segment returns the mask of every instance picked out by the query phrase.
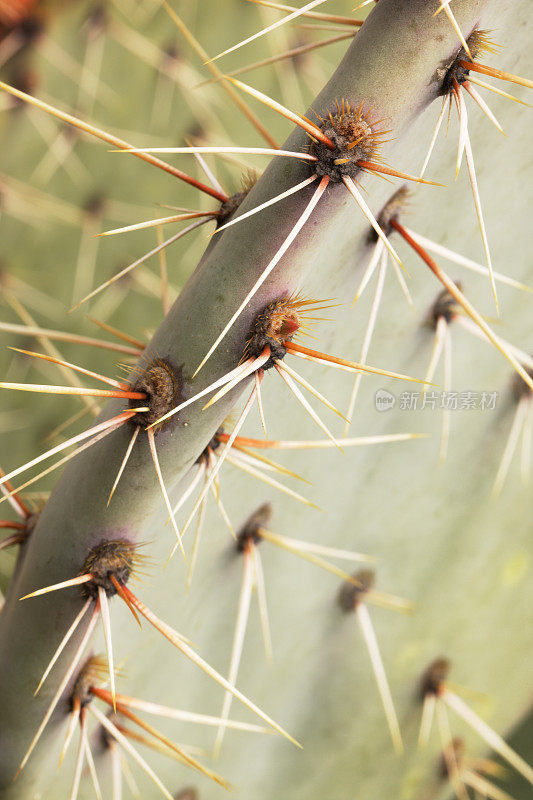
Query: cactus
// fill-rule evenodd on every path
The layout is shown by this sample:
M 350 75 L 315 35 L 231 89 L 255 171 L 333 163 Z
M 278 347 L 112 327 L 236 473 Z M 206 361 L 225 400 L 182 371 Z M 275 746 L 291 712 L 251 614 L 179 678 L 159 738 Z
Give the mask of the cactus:
M 528 112 L 497 97 L 492 103 L 509 134 L 505 140 L 469 105 L 469 140 L 463 83 L 480 42 L 469 34 L 485 30 L 506 49 L 489 62 L 512 73 L 527 74 L 527 4 L 454 0 L 442 10 L 427 0 L 383 0 L 371 9 L 349 45 L 339 40 L 329 51 L 328 81 L 302 119 L 305 77 L 322 69 L 312 52 L 299 53 L 302 77 L 280 60 L 279 83 L 263 72 L 197 86 L 209 73 L 172 6 L 124 1 L 112 6 L 38 4 L 34 25 L 6 20 L 0 53 L 16 49 L 3 68 L 6 108 L 0 136 L 9 160 L 2 178 L 5 297 L 14 316 L 0 325 L 10 344 L 98 372 L 113 398 L 99 411 L 103 390 L 84 396 L 84 432 L 93 413 L 98 443 L 86 436 L 44 503 L 21 491 L 20 518 L 3 511 L 19 550 L 15 563 L 6 549 L 0 562 L 5 601 L 0 617 L 0 784 L 5 798 L 91 795 L 91 770 L 83 767 L 85 735 L 104 794 L 119 798 L 125 751 L 143 797 L 223 794 L 210 780 L 233 785 L 237 797 L 430 797 L 489 793 L 494 779 L 477 757 L 491 746 L 516 769 L 524 798 L 532 775 L 523 745 L 517 753 L 484 727 L 506 735 L 528 709 L 531 640 L 527 486 L 521 484 L 511 446 L 522 436 L 522 473 L 526 478 L 532 378 L 528 336 L 526 204 L 519 193 L 529 141 Z M 92 297 L 91 313 L 129 335 L 117 353 L 83 347 L 81 336 L 96 336 L 78 310 L 68 317 L 63 310 L 155 245 L 152 229 L 95 240 L 93 234 L 155 216 L 151 202 L 196 209 L 184 225 L 213 221 L 227 229 L 161 250 L 162 315 L 157 278 L 141 264 Z M 287 120 L 260 105 L 264 95 L 249 84 L 280 100 L 296 127 L 281 149 L 301 157 L 274 156 L 260 177 L 241 184 L 232 162 L 210 162 L 226 190 L 194 171 L 193 155 L 106 153 L 123 139 L 140 147 L 181 146 L 186 136 L 207 146 L 274 147 L 288 130 Z M 28 426 L 29 399 L 15 392 L 5 413 L 1 465 L 8 475 L 35 455 L 35 444 L 78 408 L 39 398 L 39 424 Z M 238 2 L 203 6 L 188 23 L 210 54 L 238 39 L 226 20 L 242 13 L 242 39 L 281 15 Z M 114 138 L 105 146 L 71 137 L 61 121 L 32 106 L 26 92 L 83 119 L 97 119 Z M 213 71 L 267 57 L 273 41 L 279 54 L 294 31 L 288 23 L 215 61 Z M 2 354 L 4 385 L 59 382 L 49 362 Z M 422 181 L 407 180 L 419 174 L 447 91 L 454 106 L 448 140 L 438 137 Z M 79 717 L 82 724 L 59 774 L 55 770 L 63 740 Z M 473 259 L 480 276 L 454 262 L 452 278 L 443 247 Z M 442 391 L 460 390 L 463 410 L 438 409 Z M 174 719 L 149 717 L 149 702 L 186 711 Z M 34 691 L 73 621 L 79 622 L 34 698 Z M 62 374 L 75 391 L 93 380 L 62 364 Z M 454 185 L 456 134 L 464 149 L 466 165 Z M 272 438 L 295 453 L 267 453 L 261 421 Z M 305 413 L 307 397 L 317 409 L 317 390 L 328 399 L 330 411 Z M 57 704 L 28 759 L 28 748 L 57 695 Z M 188 493 L 193 479 L 198 487 L 168 525 L 169 510 Z M 265 658 L 260 637 L 267 639 L 266 599 L 274 658 Z M 71 587 L 22 600 L 39 589 L 66 581 Z M 239 222 L 239 218 L 283 192 L 288 196 Z M 376 177 L 382 168 L 400 176 L 400 188 Z M 136 159 L 169 159 L 166 173 Z M 62 459 L 69 429 L 51 441 Z M 192 715 L 210 715 L 214 727 L 191 725 Z M 127 360 L 130 372 L 115 380 L 116 359 Z M 497 294 L 505 327 L 491 323 Z M 202 192 L 178 179 L 187 173 L 209 190 Z M 350 416 L 351 428 L 331 415 L 331 406 Z M 307 320 L 317 343 L 298 336 Z M 135 766 L 132 745 L 142 754 L 145 771 Z M 305 460 L 299 451 L 307 441 L 317 445 Z M 350 560 L 376 559 L 354 572 Z M 282 461 L 285 474 L 257 455 Z M 465 700 L 452 680 L 474 691 Z M 260 386 L 262 414 L 251 407 Z M 380 365 L 368 375 L 353 364 Z M 128 738 L 134 724 L 144 744 Z M 49 329 L 68 331 L 62 343 Z M 297 485 L 298 472 L 313 486 Z

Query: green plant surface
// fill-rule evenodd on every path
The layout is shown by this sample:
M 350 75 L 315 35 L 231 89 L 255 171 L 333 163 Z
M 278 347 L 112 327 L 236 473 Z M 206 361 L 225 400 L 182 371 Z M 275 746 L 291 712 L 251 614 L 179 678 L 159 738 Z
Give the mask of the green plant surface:
M 415 749 L 421 707 L 415 698 L 419 674 L 435 656 L 446 654 L 453 662 L 452 680 L 484 694 L 475 707 L 501 733 L 511 728 L 527 710 L 531 653 L 530 492 L 513 472 L 498 500 L 489 493 L 513 415 L 509 366 L 493 349 L 453 327 L 453 384 L 462 391 L 499 391 L 497 411 L 454 412 L 448 461 L 438 467 L 439 413 L 375 410 L 374 391 L 385 387 L 397 396 L 411 386 L 368 376 L 363 379 L 352 428 L 353 436 L 408 431 L 429 434 L 428 439 L 355 450 L 284 454 L 283 463 L 313 483 L 307 493 L 323 512 L 311 511 L 225 466 L 220 489 L 231 520 L 237 526 L 267 498 L 274 506 L 272 529 L 277 533 L 375 555 L 378 588 L 407 598 L 417 605 L 412 617 L 371 609 L 407 747 L 403 759 L 393 753 L 368 658 L 355 623 L 337 607 L 338 580 L 265 543 L 261 544 L 275 656 L 270 666 L 262 655 L 258 616 L 253 608 L 237 685 L 305 745 L 301 753 L 281 738 L 228 732 L 216 769 L 235 785 L 235 797 L 423 797 L 439 788 L 435 780 L 439 743 L 435 736 L 424 754 Z M 149 606 L 195 642 L 195 647 L 223 674 L 228 667 L 241 572 L 240 557 L 210 502 L 196 574 L 188 596 L 184 591 L 186 568 L 178 556 L 161 572 L 172 541 L 145 446 L 104 518 L 107 531 L 132 524 L 156 565 L 137 592 Z M 417 173 L 431 135 L 439 101 L 415 119 L 432 90 L 412 76 L 429 75 L 437 52 L 421 48 L 417 17 L 425 4 L 382 1 L 365 36 L 353 43 L 353 61 L 344 61 L 326 96 L 345 95 L 355 78 L 356 99 L 379 100 L 379 110 L 394 121 L 395 141 L 384 150 L 389 164 Z M 332 188 L 312 227 L 297 242 L 256 308 L 286 287 L 342 302 L 316 330 L 322 350 L 356 359 L 366 326 L 371 290 L 352 309 L 349 305 L 369 256 L 368 226 L 349 197 Z M 303 201 L 303 197 L 227 231 L 210 250 L 151 345 L 161 356 L 175 347 L 191 373 L 233 308 L 245 278 L 267 260 Z M 20 578 L 10 585 L 11 595 L 46 584 L 79 560 L 101 518 L 110 483 L 102 475 L 115 475 L 128 439 L 123 432 L 74 461 L 58 486 L 40 524 L 49 528 L 32 543 Z M 481 115 L 470 113 L 470 127 L 494 262 L 500 270 L 528 283 L 526 196 L 518 194 L 528 150 L 528 112 L 496 98 L 491 104 L 509 135 L 503 140 Z M 218 713 L 223 693 L 154 634 L 137 628 L 117 599 L 112 605 L 116 657 L 128 659 L 118 686 L 128 693 L 205 713 Z M 409 273 L 415 311 L 408 309 L 390 270 L 369 362 L 416 376 L 425 374 L 433 336 L 421 323 L 441 288 L 423 265 L 394 238 Z M 413 192 L 408 226 L 458 251 L 482 259 L 473 206 L 465 174 L 452 186 L 457 126 L 454 119 L 447 140 L 440 139 L 428 173 L 448 188 L 422 187 Z M 9 271 L 69 305 L 79 230 L 65 226 L 27 235 L 27 226 L 3 219 Z M 34 650 L 23 682 L 29 696 L 62 633 L 51 613 L 71 619 L 79 603 L 74 590 L 66 596 L 25 601 L 29 610 L 14 611 L 10 644 L 2 656 L 4 708 L 35 630 L 47 631 L 47 652 Z M 192 189 L 162 186 L 167 178 L 125 156 L 107 155 L 105 146 L 86 143 L 75 150 L 93 176 L 112 158 L 112 194 L 148 207 L 153 202 L 195 205 Z M 175 483 L 232 405 L 232 401 L 204 414 L 190 412 L 191 428 L 160 434 L 162 471 Z M 488 4 L 481 21 L 506 47 L 497 65 L 522 75 L 528 72 L 526 5 Z M 145 66 L 116 53 L 111 43 L 107 74 L 131 101 L 122 81 L 135 88 L 135 116 L 129 103 L 113 108 L 113 125 L 151 130 L 148 105 L 139 100 L 152 94 Z M 319 434 L 275 375 L 268 374 L 263 385 L 268 425 L 275 438 L 313 438 Z M 35 754 L 17 783 L 3 791 L 7 798 L 38 796 L 52 779 L 53 797 L 68 796 L 72 765 L 55 776 L 55 753 Z M 43 147 L 22 112 L 4 123 L 2 139 L 13 158 L 8 171 L 26 180 Z M 157 300 L 136 294 L 131 285 L 109 321 L 137 336 L 156 327 L 162 317 Z M 65 412 L 46 397 L 39 401 L 38 423 L 2 436 L 2 453 L 17 453 L 16 466 Z M 504 286 L 499 293 L 504 317 L 499 329 L 507 339 L 528 350 L 528 296 Z M 299 370 L 341 409 L 346 407 L 352 381 L 350 375 L 306 365 Z M 242 207 L 243 211 L 302 177 L 292 163 L 272 164 Z M 154 235 L 138 233 L 134 245 L 108 239 L 99 254 L 96 281 L 116 263 L 152 247 Z M 18 740 L 10 733 L 10 748 L 21 753 L 46 705 L 23 703 L 17 693 Z M 171 281 L 183 286 L 206 242 L 206 233 L 193 247 L 181 245 L 181 256 L 168 252 Z M 234 364 L 250 318 L 238 324 L 201 381 Z M 486 315 L 494 314 L 487 280 L 461 272 L 465 292 Z M 163 722 L 159 726 L 177 739 L 210 749 L 214 733 Z M 185 769 L 150 753 L 150 762 L 173 790 L 191 779 Z M 195 31 L 211 53 L 223 47 L 214 16 L 197 15 Z M 81 5 L 54 24 L 54 37 L 76 49 L 68 36 L 84 13 Z M 365 183 L 372 208 L 378 212 L 394 188 L 371 177 Z M 113 359 L 65 347 L 66 356 L 111 372 Z M 59 174 L 48 190 L 79 205 L 91 191 L 75 192 Z M 394 71 L 401 39 L 418 41 L 412 62 L 400 60 L 405 72 Z M 194 120 L 183 122 L 181 102 L 175 114 L 183 133 L 166 130 L 168 141 L 179 144 Z M 465 734 L 471 752 L 483 752 L 482 743 L 453 719 L 453 733 Z M 22 361 L 8 356 L 9 380 L 27 380 Z M 149 36 L 167 38 L 169 21 L 164 14 L 156 16 Z M 65 715 L 58 714 L 48 738 L 57 752 Z M 71 316 L 52 324 L 88 332 L 88 324 Z M 257 15 L 244 6 L 243 35 L 257 28 Z M 24 421 L 31 405 L 18 397 L 12 401 Z M 63 81 L 49 92 L 69 106 Z M 234 115 L 225 102 L 224 123 L 234 136 Z M 202 797 L 220 791 L 198 778 Z M 455 40 L 444 23 L 442 53 Z M 261 436 L 259 422 L 251 417 L 245 431 Z M 288 127 L 268 112 L 279 138 Z M 478 20 L 478 4 L 464 3 L 472 20 Z M 238 143 L 258 140 L 238 127 Z M 152 785 L 140 779 L 143 796 L 154 797 Z M 68 252 L 70 268 L 54 270 Z M 289 146 L 301 144 L 304 137 L 293 133 Z M 243 258 L 253 240 L 254 261 Z M 106 757 L 101 753 L 99 769 L 106 776 Z M 1 558 L 7 576 L 13 558 Z M 141 185 L 136 172 L 153 177 Z M 231 716 L 242 714 L 234 700 Z M 176 500 L 184 483 L 172 489 Z

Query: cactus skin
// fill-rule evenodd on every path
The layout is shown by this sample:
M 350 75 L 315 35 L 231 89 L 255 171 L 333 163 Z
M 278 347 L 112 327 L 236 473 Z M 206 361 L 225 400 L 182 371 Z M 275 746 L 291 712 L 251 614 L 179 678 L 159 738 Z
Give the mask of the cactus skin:
M 496 515 L 486 499 L 492 476 L 490 465 L 473 463 L 475 451 L 492 438 L 495 452 L 502 444 L 487 417 L 480 416 L 475 435 L 466 419 L 454 429 L 454 449 L 444 470 L 435 473 L 433 446 L 416 442 L 405 489 L 387 510 L 375 502 L 372 521 L 364 522 L 362 497 L 380 497 L 384 486 L 401 485 L 407 451 L 389 451 L 386 464 L 380 451 L 345 456 L 341 475 L 337 453 L 308 460 L 320 504 L 329 512 L 323 521 L 274 498 L 275 531 L 370 551 L 380 557 L 378 584 L 420 603 L 413 620 L 376 611 L 376 624 L 406 734 L 416 727 L 417 709 L 411 696 L 417 675 L 436 653 L 444 650 L 454 660 L 456 681 L 494 693 L 499 707 L 490 720 L 502 731 L 519 717 L 527 696 L 527 667 L 520 655 L 532 647 L 526 632 L 527 587 L 513 584 L 528 551 L 524 494 L 516 486 L 498 503 L 501 514 Z M 406 763 L 393 758 L 365 654 L 358 655 L 359 639 L 334 606 L 336 587 L 330 576 L 313 575 L 297 563 L 284 572 L 287 556 L 270 552 L 268 575 L 277 659 L 271 672 L 252 659 L 254 632 L 251 628 L 239 685 L 295 734 L 313 730 L 302 756 L 279 740 L 227 742 L 220 767 L 238 785 L 241 797 L 285 793 L 292 798 L 314 796 L 343 797 L 352 790 L 375 797 L 393 796 L 400 786 L 405 797 L 417 797 L 435 757 L 410 753 Z M 2 769 L 10 776 L 43 712 L 47 696 L 25 704 L 60 635 L 80 604 L 74 592 L 26 606 L 15 601 L 25 592 L 74 574 L 97 537 L 119 530 L 145 540 L 162 530 L 152 549 L 157 559 L 165 556 L 170 538 L 153 511 L 161 504 L 145 446 L 139 448 L 110 511 L 99 515 L 128 439 L 122 431 L 74 461 L 57 486 L 11 585 L 0 625 L 3 648 L 0 688 L 6 723 L 2 725 Z M 417 169 L 420 153 L 413 141 L 427 142 L 429 125 L 412 121 L 432 96 L 427 84 L 437 50 L 420 52 L 419 30 L 411 32 L 401 19 L 429 15 L 425 4 L 380 2 L 316 108 L 356 85 L 359 96 L 375 102 L 383 115 L 393 118 L 398 139 L 385 154 L 402 168 Z M 183 364 L 190 375 L 233 309 L 244 282 L 274 252 L 304 196 L 230 232 L 211 249 L 151 343 L 154 350 Z M 367 227 L 348 198 L 332 189 L 305 237 L 299 239 L 256 301 L 258 309 L 284 289 L 302 285 L 318 296 L 346 296 L 354 284 L 354 265 L 365 264 Z M 194 640 L 201 652 L 212 654 L 221 671 L 228 656 L 240 570 L 237 560 L 227 561 L 228 541 L 218 536 L 206 552 L 187 604 L 183 602 L 173 565 L 157 586 L 146 586 L 149 602 Z M 134 672 L 142 686 L 149 674 L 152 689 L 174 682 L 175 702 L 185 702 L 176 674 L 188 676 L 187 704 L 217 709 L 220 695 L 180 664 L 178 655 L 162 650 L 167 660 L 153 676 L 152 655 L 128 620 L 115 635 L 118 653 L 136 652 Z M 179 481 L 237 397 L 234 393 L 223 406 L 182 416 L 189 428 L 174 427 L 157 438 L 161 462 L 169 484 Z M 383 315 L 391 327 L 380 344 L 378 363 L 422 375 L 429 352 L 427 341 L 396 297 Z M 431 194 L 432 211 L 417 203 L 414 227 L 461 250 L 456 231 L 465 239 L 475 231 L 450 204 Z M 505 387 L 506 365 L 475 342 L 462 342 L 456 384 L 470 387 L 470 361 L 479 362 L 479 386 Z M 383 74 L 398 74 L 393 62 L 377 74 L 373 61 L 378 39 L 406 66 L 398 39 L 418 45 L 410 79 L 384 88 Z M 252 312 L 234 330 L 195 383 L 199 388 L 237 361 Z M 294 164 L 271 164 L 243 207 L 244 211 L 301 178 Z M 361 336 L 356 313 L 340 310 L 324 349 L 354 356 Z M 513 178 L 519 173 L 519 154 L 490 136 L 479 122 L 480 136 L 488 139 L 476 151 L 478 164 L 495 154 Z M 246 516 L 266 495 L 254 486 L 245 506 L 239 499 L 239 481 L 223 479 L 235 522 Z M 504 303 L 518 344 L 527 328 L 524 297 L 509 294 Z M 267 389 L 267 410 L 275 425 L 283 424 L 289 400 L 273 379 Z M 417 306 L 421 311 L 440 289 L 425 275 L 419 275 L 409 260 Z M 358 434 L 391 425 L 370 409 L 370 378 L 366 404 L 359 400 Z M 6 797 L 26 796 L 33 780 L 38 787 L 38 753 L 16 784 L 5 791 Z M 506 43 L 525 9 L 506 11 L 497 3 L 497 25 Z M 518 246 L 509 229 L 494 244 L 503 265 L 507 252 L 513 252 L 515 277 L 520 271 Z M 326 374 L 320 389 L 341 403 L 350 381 Z M 378 210 L 392 188 L 372 180 L 373 209 Z M 514 142 L 526 137 L 526 120 L 508 114 Z M 289 601 L 292 615 L 305 636 L 299 642 L 283 623 Z M 456 40 L 440 20 L 442 57 L 447 56 Z M 261 256 L 256 266 L 240 260 L 251 238 Z M 494 630 L 503 631 L 510 663 L 492 646 Z M 285 431 L 292 439 L 310 429 L 298 416 Z M 483 173 L 486 198 L 498 184 L 491 170 Z M 324 736 L 331 736 L 326 768 L 317 775 L 316 766 L 324 758 Z M 479 4 L 464 3 L 465 19 L 478 20 Z M 243 778 L 238 764 L 247 760 L 258 768 Z M 510 688 L 505 680 L 511 662 L 514 666 L 517 684 Z M 324 706 L 320 715 L 309 700 L 320 692 Z M 60 713 L 47 735 L 52 741 L 62 724 Z M 486 286 L 480 283 L 474 299 L 484 303 Z M 521 45 L 513 39 L 512 57 L 520 61 Z M 451 154 L 447 152 L 443 174 L 450 174 Z M 303 142 L 300 134 L 293 134 L 287 146 Z M 371 764 L 368 741 L 380 760 Z M 519 205 L 512 224 L 519 225 L 522 209 Z M 410 486 L 420 490 L 415 508 Z M 471 513 L 473 500 L 487 507 Z M 191 337 L 202 319 L 201 338 Z M 271 224 L 280 237 L 272 242 Z M 461 20 L 462 4 L 453 4 Z M 450 586 L 463 588 L 450 597 Z M 288 598 L 277 606 L 273 597 Z M 450 552 L 451 562 L 439 563 Z

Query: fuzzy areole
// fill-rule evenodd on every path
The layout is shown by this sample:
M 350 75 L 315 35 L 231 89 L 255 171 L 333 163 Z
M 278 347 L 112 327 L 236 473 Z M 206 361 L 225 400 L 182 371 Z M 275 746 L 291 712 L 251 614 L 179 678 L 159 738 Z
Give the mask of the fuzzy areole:
M 270 302 L 256 317 L 251 328 L 245 351 L 245 357 L 258 358 L 266 346 L 270 347 L 271 357 L 261 369 L 267 370 L 274 366 L 275 360 L 283 359 L 287 351 L 285 344 L 291 341 L 298 331 L 300 326 L 300 320 L 293 301 L 289 296 Z
M 258 530 L 264 527 L 270 522 L 273 512 L 272 507 L 269 503 L 265 503 L 258 508 L 245 522 L 237 534 L 237 548 L 238 552 L 244 552 L 250 543 L 256 545 L 263 540 Z
M 121 584 L 126 584 L 134 567 L 135 557 L 135 546 L 125 540 L 106 540 L 91 549 L 79 575 L 90 574 L 92 579 L 81 588 L 83 592 L 87 597 L 97 598 L 99 588 L 103 588 L 108 597 L 116 595 L 118 591 L 111 579 L 111 575 Z
M 328 112 L 320 119 L 320 128 L 336 147 L 332 148 L 318 140 L 311 142 L 310 153 L 318 159 L 313 164 L 313 168 L 318 176 L 328 176 L 332 182 L 341 182 L 344 176 L 355 178 L 361 171 L 361 167 L 356 163 L 360 160 L 367 160 L 376 154 L 378 132 L 373 127 L 376 123 L 370 117 L 371 111 L 363 112 L 363 103 L 356 109 L 352 109 L 349 103 L 342 101 L 342 107 L 338 103 L 336 113 Z
M 358 603 L 363 602 L 365 594 L 373 588 L 375 580 L 375 575 L 373 571 L 369 570 L 361 570 L 352 575 L 359 585 L 346 581 L 342 584 L 339 591 L 338 600 L 340 607 L 347 612 L 354 611 Z
M 448 659 L 443 657 L 437 659 L 430 664 L 423 674 L 420 680 L 420 685 L 419 694 L 422 701 L 429 694 L 438 695 L 442 689 L 442 686 L 448 675 L 451 666 Z
M 71 701 L 72 705 L 77 700 L 82 708 L 86 707 L 92 700 L 93 696 L 91 689 L 95 684 L 107 676 L 107 664 L 101 659 L 97 657 L 91 656 L 84 663 L 75 681 L 71 695 Z
M 519 374 L 513 374 L 511 390 L 517 403 L 525 399 L 533 399 L 533 393 L 530 388 L 521 377 Z M 533 379 L 533 368 L 525 366 L 526 371 Z
M 178 404 L 180 392 L 180 381 L 176 370 L 167 362 L 161 359 L 156 359 L 145 368 L 137 371 L 138 376 L 131 387 L 132 391 L 145 393 L 147 400 L 130 400 L 130 408 L 138 407 L 140 403 L 149 407 L 149 411 L 139 413 L 131 418 L 131 424 L 147 427 L 155 423 Z
M 474 30 L 468 37 L 466 41 L 470 50 L 471 57 L 463 47 L 460 48 L 451 65 L 446 72 L 442 84 L 440 95 L 446 95 L 452 91 L 454 79 L 460 85 L 467 81 L 469 76 L 469 69 L 459 63 L 462 61 L 472 62 L 471 61 L 486 53 L 494 53 L 498 50 L 491 40 L 486 31 Z
M 439 319 L 443 318 L 449 325 L 457 315 L 458 304 L 454 297 L 449 293 L 447 289 L 443 289 L 438 295 L 434 303 L 431 308 L 429 315 L 428 323 L 431 327 L 436 328 Z M 459 280 L 454 283 L 461 292 L 462 290 L 462 284 Z
M 224 429 L 222 425 L 210 440 L 202 452 L 197 459 L 195 463 L 199 464 L 203 463 L 209 466 L 210 455 L 218 450 L 222 443 L 219 435 L 224 433 Z
M 394 229 L 392 224 L 393 220 L 399 221 L 402 214 L 409 202 L 412 193 L 406 185 L 402 186 L 394 193 L 383 207 L 377 218 L 378 224 L 387 237 L 390 237 Z M 368 241 L 376 243 L 379 238 L 375 230 L 371 227 L 368 234 Z

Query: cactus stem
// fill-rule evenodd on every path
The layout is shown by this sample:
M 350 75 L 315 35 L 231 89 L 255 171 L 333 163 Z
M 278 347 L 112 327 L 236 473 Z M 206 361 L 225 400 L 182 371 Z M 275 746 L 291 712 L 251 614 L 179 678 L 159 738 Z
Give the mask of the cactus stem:
M 123 590 L 137 610 L 166 638 L 181 652 L 221 686 L 231 692 L 234 696 L 279 733 L 298 747 L 301 747 L 298 742 L 238 690 L 233 686 L 196 653 L 175 630 L 161 620 L 134 595 L 129 588 L 123 585 Z
M 318 5 L 324 4 L 325 0 L 312 0 L 301 8 L 295 10 L 281 19 L 233 46 L 223 51 L 205 62 L 207 64 L 219 59 L 223 56 L 234 51 L 247 44 L 287 23 L 309 11 Z
M 118 272 L 83 298 L 69 310 L 69 314 L 73 311 L 103 290 L 123 277 L 136 267 L 143 263 L 152 256 L 160 252 L 170 245 L 184 236 L 188 233 L 211 220 L 211 215 L 194 222 L 157 246 L 147 253 Z
M 328 22 L 333 22 L 337 24 L 342 24 L 355 27 L 362 27 L 364 20 L 358 20 L 351 17 L 312 11 L 305 11 L 302 9 L 298 9 L 292 6 L 278 3 L 267 0 L 249 0 L 249 1 L 263 6 L 285 11 L 300 11 L 300 16 L 317 19 Z
M 15 775 L 14 780 L 17 779 L 30 757 L 55 709 L 78 664 L 95 627 L 100 611 L 99 604 L 97 601 L 86 630 L 80 643 L 76 650 L 67 670 L 64 675 L 40 725 L 29 746 Z
M 256 546 L 249 542 L 243 552 L 243 572 L 234 631 L 229 670 L 227 679 L 230 684 L 234 685 L 237 680 L 239 666 L 243 650 L 245 633 L 249 616 L 251 598 L 254 586 L 255 572 L 255 566 L 252 551 Z M 232 694 L 226 690 L 220 716 L 225 722 L 229 717 L 232 700 Z M 223 724 L 218 727 L 214 748 L 215 759 L 219 756 L 226 728 Z
M 87 612 L 92 602 L 92 598 L 88 598 L 80 611 L 76 616 L 72 624 L 58 646 L 42 676 L 37 687 L 34 692 L 34 696 L 37 695 L 61 653 L 76 630 Z
M 117 742 L 137 763 L 156 785 L 167 800 L 173 800 L 172 796 L 161 781 L 133 746 L 114 724 L 98 709 L 93 704 L 89 704 L 88 709 L 102 726 Z
M 465 69 L 474 71 L 479 73 L 523 86 L 529 88 L 533 88 L 533 81 L 504 71 L 471 61 L 466 61 L 461 59 L 457 63 Z
M 274 256 L 264 270 L 237 310 L 217 338 L 197 368 L 193 376 L 194 378 L 211 356 L 234 323 L 276 266 L 297 236 L 311 215 L 315 207 L 319 201 L 327 187 L 329 180 L 328 176 L 323 176 L 319 184 L 305 208 L 297 221 Z
M 90 690 L 92 694 L 112 706 L 115 712 L 118 710 L 121 714 L 129 719 L 156 739 L 160 741 L 176 753 L 187 764 L 221 785 L 225 788 L 229 788 L 227 783 L 217 775 L 202 765 L 191 756 L 182 748 L 173 742 L 152 726 L 147 723 L 135 714 L 123 703 L 117 700 L 112 693 L 98 687 L 92 686 Z
M 465 312 L 476 324 L 496 348 L 509 362 L 530 388 L 533 389 L 533 379 L 527 372 L 504 342 L 496 336 L 488 325 L 450 278 L 437 264 L 417 241 L 411 237 L 407 231 L 396 219 L 392 219 L 391 224 L 415 251 L 431 270 Z

